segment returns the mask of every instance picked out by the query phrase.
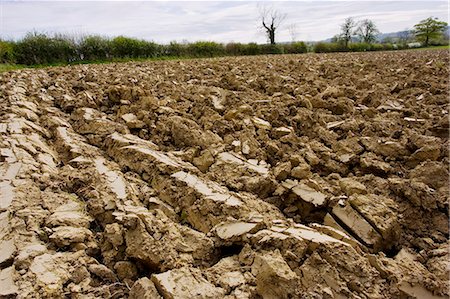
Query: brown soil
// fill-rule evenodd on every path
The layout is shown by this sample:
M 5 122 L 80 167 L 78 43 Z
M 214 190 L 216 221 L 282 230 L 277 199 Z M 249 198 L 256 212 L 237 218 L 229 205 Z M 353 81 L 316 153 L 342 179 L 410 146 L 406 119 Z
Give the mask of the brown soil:
M 0 298 L 421 298 L 445 298 L 449 292 L 448 229 L 448 121 L 448 51 L 410 51 L 383 53 L 271 56 L 64 67 L 10 72 L 0 75 Z

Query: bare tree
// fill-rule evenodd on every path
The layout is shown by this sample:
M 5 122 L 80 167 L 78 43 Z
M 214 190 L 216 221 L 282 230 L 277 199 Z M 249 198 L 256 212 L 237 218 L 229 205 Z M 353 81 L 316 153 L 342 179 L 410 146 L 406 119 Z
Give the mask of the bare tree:
M 368 19 L 363 19 L 365 20 L 360 21 L 357 28 L 356 32 L 362 42 L 369 44 L 371 44 L 376 41 L 376 38 L 379 33 L 379 31 L 376 26 L 374 22 Z
M 259 9 L 259 16 L 266 35 L 270 43 L 270 44 L 274 45 L 275 43 L 275 35 L 276 31 L 279 27 L 286 17 L 286 14 L 283 14 L 276 10 L 272 7 L 261 6 Z
M 298 35 L 298 31 L 297 24 L 293 23 L 288 26 L 288 30 L 291 37 L 291 41 L 294 42 L 297 40 Z
M 356 25 L 356 24 L 353 18 L 351 17 L 347 18 L 346 18 L 344 22 L 341 26 L 341 34 L 340 36 L 342 41 L 343 41 L 346 48 L 348 47 L 348 43 L 350 42 L 353 35 L 354 34 L 353 30 Z

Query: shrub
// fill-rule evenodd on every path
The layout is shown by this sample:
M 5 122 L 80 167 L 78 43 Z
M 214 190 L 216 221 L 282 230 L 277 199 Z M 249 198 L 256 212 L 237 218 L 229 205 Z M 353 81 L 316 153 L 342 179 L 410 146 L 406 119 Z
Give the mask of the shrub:
M 283 46 L 279 45 L 278 45 L 267 44 L 259 46 L 261 47 L 261 53 L 264 54 L 283 54 L 284 52 Z
M 110 40 L 106 38 L 99 36 L 89 36 L 80 43 L 79 50 L 83 60 L 93 61 L 94 60 L 106 60 L 112 57 L 112 44 Z
M 13 42 L 3 41 L 0 40 L 0 63 L 14 63 L 15 58 L 14 55 L 14 46 Z
M 130 38 L 121 36 L 115 38 L 111 41 L 112 47 L 112 51 L 114 56 L 120 58 L 143 58 L 154 57 L 158 56 L 159 49 L 158 45 L 152 42 L 147 42 L 147 41 Z
M 218 43 L 212 42 L 196 42 L 187 45 L 187 52 L 189 56 L 196 57 L 211 57 L 220 56 L 224 54 L 225 53 L 225 49 L 223 45 Z
M 244 44 L 243 54 L 246 55 L 257 55 L 261 54 L 261 49 L 259 45 L 255 43 L 250 43 L 245 45 Z
M 352 52 L 360 52 L 367 51 L 371 49 L 371 45 L 366 43 L 350 43 L 348 46 L 348 50 Z
M 328 48 L 328 44 L 321 42 L 314 44 L 313 51 L 316 53 L 325 53 L 329 51 Z
M 383 50 L 394 50 L 396 49 L 393 44 L 389 43 L 387 44 L 383 44 Z
M 396 49 L 393 44 L 389 43 L 384 43 L 382 44 L 371 44 L 369 50 L 372 51 L 383 51 L 392 50 Z M 399 48 L 398 45 L 397 48 Z
M 161 56 L 163 52 L 163 48 L 159 45 L 153 42 L 144 41 L 140 41 L 140 57 L 147 58 L 152 58 L 156 57 Z
M 338 52 L 344 52 L 349 51 L 349 49 L 344 47 L 346 46 L 341 43 L 334 43 L 318 42 L 320 43 L 316 43 L 313 47 L 313 51 L 317 53 L 321 53 Z
M 32 33 L 28 33 L 25 38 L 18 42 L 14 46 L 14 50 L 17 61 L 17 63 L 30 65 L 37 64 L 48 64 L 66 62 L 71 62 L 80 59 L 78 55 L 77 48 L 74 42 L 65 37 L 61 36 L 50 37 L 44 34 Z
M 246 45 L 239 43 L 228 43 L 225 47 L 225 52 L 227 55 L 231 55 L 236 56 L 245 55 L 245 47 Z
M 284 49 L 284 53 L 291 54 L 307 53 L 307 47 L 305 43 L 303 42 L 294 42 L 289 44 L 283 45 Z
M 186 46 L 175 41 L 171 42 L 170 43 L 170 44 L 166 46 L 164 51 L 165 55 L 176 57 L 180 57 L 187 56 L 187 53 Z
M 137 46 L 134 40 L 132 39 L 121 36 L 114 38 L 111 42 L 113 56 L 123 58 L 128 57 L 132 57 L 134 52 L 136 51 Z
M 72 62 L 80 60 L 81 58 L 79 54 L 78 46 L 75 41 L 75 37 L 72 37 L 68 35 L 56 34 L 51 38 L 52 44 L 51 42 L 53 53 L 53 57 L 55 57 L 55 63 L 66 62 Z

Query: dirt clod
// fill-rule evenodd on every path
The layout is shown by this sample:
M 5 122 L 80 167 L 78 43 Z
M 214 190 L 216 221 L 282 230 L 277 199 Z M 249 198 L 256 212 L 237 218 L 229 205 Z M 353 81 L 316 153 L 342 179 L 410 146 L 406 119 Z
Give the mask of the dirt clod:
M 449 298 L 448 162 L 448 68 L 442 68 L 448 57 L 447 51 L 396 51 L 392 52 L 242 57 L 180 61 L 138 62 L 103 65 L 82 65 L 2 73 L 0 81 L 0 298 Z

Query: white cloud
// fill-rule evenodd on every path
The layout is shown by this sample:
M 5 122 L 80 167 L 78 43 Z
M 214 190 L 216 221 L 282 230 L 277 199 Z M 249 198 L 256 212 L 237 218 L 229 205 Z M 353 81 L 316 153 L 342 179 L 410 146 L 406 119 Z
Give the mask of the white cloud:
M 48 32 L 57 32 L 83 34 L 93 33 L 109 36 L 124 35 L 166 43 L 172 40 L 213 40 L 221 42 L 237 41 L 242 42 L 266 42 L 263 34 L 258 30 L 257 13 L 257 2 L 247 1 L 198 1 L 194 2 L 182 1 L 79 1 L 75 2 L 63 1 L 46 2 L 34 1 L 0 1 L 0 37 L 17 39 L 23 37 L 26 32 L 33 30 Z M 422 19 L 432 15 L 448 22 L 448 2 L 444 1 L 315 1 L 263 1 L 288 14 L 284 24 L 297 24 L 298 39 L 307 40 L 318 40 L 330 37 L 339 32 L 339 24 L 348 16 L 373 19 L 382 32 L 392 32 L 410 28 Z M 291 40 L 286 26 L 279 29 L 278 40 L 283 41 Z

